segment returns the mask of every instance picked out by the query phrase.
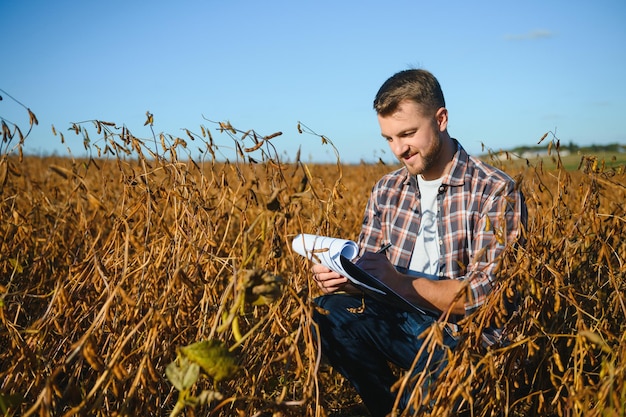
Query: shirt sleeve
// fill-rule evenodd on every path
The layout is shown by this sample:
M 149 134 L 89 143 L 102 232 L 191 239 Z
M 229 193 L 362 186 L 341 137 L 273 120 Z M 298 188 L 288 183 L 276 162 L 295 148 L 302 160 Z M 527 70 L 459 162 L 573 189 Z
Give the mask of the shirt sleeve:
M 359 237 L 359 242 L 360 254 L 361 256 L 368 251 L 372 252 L 377 250 L 381 245 L 383 238 L 381 215 L 377 202 L 378 198 L 378 183 L 372 190 L 365 209 L 361 231 Z
M 468 266 L 466 276 L 460 278 L 468 281 L 468 298 L 465 305 L 466 316 L 472 313 L 484 303 L 496 279 L 500 257 L 508 246 L 523 243 L 522 229 L 526 226 L 527 211 L 523 195 L 514 181 L 507 181 L 492 194 L 488 198 L 473 231 L 472 248 L 472 257 Z

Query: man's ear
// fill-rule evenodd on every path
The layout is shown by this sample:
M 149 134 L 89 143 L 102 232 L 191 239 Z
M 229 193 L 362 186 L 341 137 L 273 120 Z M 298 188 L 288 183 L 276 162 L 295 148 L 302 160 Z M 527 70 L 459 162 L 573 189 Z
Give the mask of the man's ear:
M 437 110 L 435 117 L 440 131 L 442 132 L 446 130 L 447 129 L 448 117 L 448 112 L 446 108 L 442 107 Z

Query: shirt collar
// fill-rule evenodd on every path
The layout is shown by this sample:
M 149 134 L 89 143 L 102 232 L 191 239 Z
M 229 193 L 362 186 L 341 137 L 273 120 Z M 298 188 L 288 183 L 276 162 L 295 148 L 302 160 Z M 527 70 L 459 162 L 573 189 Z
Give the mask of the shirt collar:
M 457 140 L 453 138 L 453 141 L 457 149 L 453 157 L 453 163 L 449 172 L 443 177 L 442 184 L 450 186 L 459 186 L 464 184 L 465 179 L 464 179 L 469 159 L 469 156 L 462 146 Z M 402 183 L 405 185 L 410 185 L 417 188 L 417 179 L 415 175 L 410 175 L 406 167 L 402 168 L 404 177 Z
M 457 147 L 456 151 L 453 158 L 453 162 L 452 166 L 450 170 L 444 177 L 442 183 L 446 185 L 453 186 L 459 186 L 464 184 L 465 179 L 465 175 L 469 159 L 469 156 L 460 143 L 455 139 L 453 140 Z

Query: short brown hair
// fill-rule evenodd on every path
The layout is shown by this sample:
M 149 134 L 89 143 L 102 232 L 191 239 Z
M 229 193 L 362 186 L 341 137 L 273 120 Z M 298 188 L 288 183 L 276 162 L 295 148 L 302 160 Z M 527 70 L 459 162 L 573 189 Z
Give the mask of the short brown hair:
M 419 69 L 409 69 L 397 73 L 390 77 L 381 87 L 376 95 L 373 106 L 377 113 L 382 116 L 387 116 L 396 111 L 400 102 L 409 99 L 421 105 L 425 111 L 435 111 L 442 107 L 445 107 L 445 99 L 440 84 L 433 74 L 425 70 Z

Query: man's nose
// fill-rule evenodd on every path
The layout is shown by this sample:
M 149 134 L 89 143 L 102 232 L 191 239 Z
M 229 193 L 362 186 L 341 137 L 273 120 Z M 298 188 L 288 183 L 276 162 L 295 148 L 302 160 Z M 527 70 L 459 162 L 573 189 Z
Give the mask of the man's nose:
M 408 151 L 408 145 L 400 138 L 394 138 L 392 142 L 390 144 L 392 152 L 397 156 L 400 156 L 404 154 Z

